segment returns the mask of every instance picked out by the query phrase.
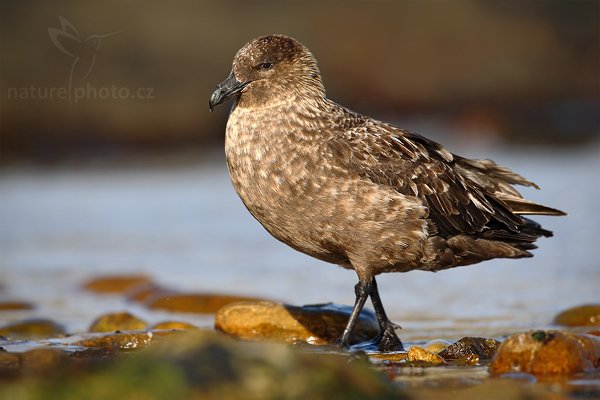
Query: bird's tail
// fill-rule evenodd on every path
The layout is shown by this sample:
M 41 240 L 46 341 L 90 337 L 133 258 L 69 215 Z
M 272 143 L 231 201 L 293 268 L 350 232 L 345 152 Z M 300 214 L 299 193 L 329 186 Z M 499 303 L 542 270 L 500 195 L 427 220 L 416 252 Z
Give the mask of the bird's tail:
M 567 215 L 566 213 L 560 210 L 550 207 L 516 196 L 506 193 L 495 193 L 495 196 L 505 204 L 506 204 L 513 213 L 517 215 L 539 215 L 562 216 Z

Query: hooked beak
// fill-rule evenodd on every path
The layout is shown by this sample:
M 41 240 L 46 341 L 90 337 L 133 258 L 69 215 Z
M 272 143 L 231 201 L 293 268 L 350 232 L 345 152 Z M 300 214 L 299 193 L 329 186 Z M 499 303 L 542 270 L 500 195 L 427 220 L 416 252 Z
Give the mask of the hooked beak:
M 232 72 L 224 81 L 219 84 L 211 95 L 209 101 L 209 106 L 210 112 L 218 105 L 222 103 L 245 88 L 251 81 L 243 82 L 239 82 L 235 76 Z

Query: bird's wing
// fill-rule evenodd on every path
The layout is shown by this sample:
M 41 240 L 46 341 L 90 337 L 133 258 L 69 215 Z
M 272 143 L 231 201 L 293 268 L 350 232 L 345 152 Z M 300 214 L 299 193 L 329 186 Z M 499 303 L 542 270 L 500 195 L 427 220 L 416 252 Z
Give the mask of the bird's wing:
M 498 165 L 494 161 L 487 159 L 467 159 L 454 155 L 456 162 L 456 167 L 461 174 L 482 187 L 488 192 L 491 193 L 509 207 L 513 213 L 520 215 L 552 215 L 556 216 L 567 215 L 564 212 L 523 198 L 522 195 L 511 185 L 519 185 L 532 187 L 539 189 L 536 184 L 515 173 L 508 168 Z
M 346 124 L 342 133 L 331 138 L 329 142 L 331 150 L 347 169 L 376 183 L 392 187 L 401 194 L 419 197 L 429 209 L 429 217 L 436 226 L 439 235 L 448 237 L 460 234 L 477 234 L 488 228 L 517 233 L 528 222 L 515 214 L 498 193 L 517 202 L 521 197 L 511 184 L 535 185 L 506 168 L 498 166 L 489 160 L 469 160 L 455 156 L 440 145 L 419 135 L 398 129 L 390 125 L 363 118 L 350 126 Z

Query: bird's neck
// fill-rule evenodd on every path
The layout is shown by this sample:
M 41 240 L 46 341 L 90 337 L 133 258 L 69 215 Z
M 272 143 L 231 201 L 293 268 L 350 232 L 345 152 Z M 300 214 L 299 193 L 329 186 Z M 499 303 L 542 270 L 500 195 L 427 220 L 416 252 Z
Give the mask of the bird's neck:
M 253 125 L 254 121 L 269 121 L 271 126 L 285 126 L 290 127 L 300 123 L 306 127 L 310 126 L 316 120 L 326 107 L 325 106 L 329 101 L 322 95 L 317 95 L 310 93 L 296 93 L 292 92 L 285 95 L 275 96 L 259 104 L 255 102 L 250 103 L 246 101 L 243 95 L 239 98 L 232 111 L 229 119 L 240 119 L 240 122 L 245 121 L 247 125 Z
M 321 141 L 323 117 L 323 113 L 327 113 L 327 105 L 329 101 L 323 97 L 299 98 L 297 94 L 291 94 L 286 98 L 281 97 L 262 106 L 246 107 L 243 101 L 239 101 L 230 114 L 226 132 L 226 149 L 228 156 L 235 157 L 253 153 L 259 150 L 267 152 L 282 152 L 286 149 L 293 147 L 290 143 L 303 143 L 308 147 Z

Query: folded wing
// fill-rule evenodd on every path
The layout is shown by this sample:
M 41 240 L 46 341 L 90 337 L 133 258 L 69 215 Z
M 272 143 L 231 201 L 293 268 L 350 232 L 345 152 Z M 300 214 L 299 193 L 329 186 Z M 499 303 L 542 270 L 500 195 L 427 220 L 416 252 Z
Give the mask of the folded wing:
M 348 126 L 340 136 L 332 138 L 330 143 L 332 150 L 338 154 L 338 159 L 345 160 L 346 168 L 376 183 L 389 186 L 405 195 L 418 197 L 429 209 L 429 218 L 433 225 L 430 235 L 436 235 L 447 238 L 462 234 L 481 238 L 519 243 L 532 243 L 540 236 L 550 236 L 552 232 L 542 229 L 540 225 L 522 216 L 531 214 L 564 215 L 561 211 L 524 199 L 512 185 L 537 187 L 534 183 L 504 167 L 500 166 L 489 160 L 471 160 L 454 155 L 435 142 L 416 134 L 398 129 L 390 125 L 367 119 L 356 118 L 354 126 Z

